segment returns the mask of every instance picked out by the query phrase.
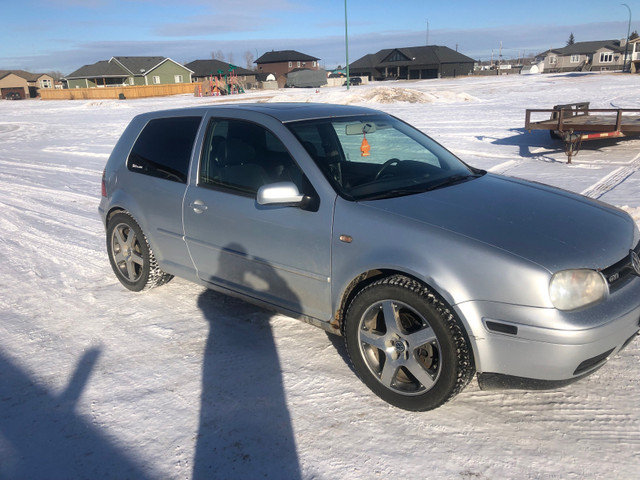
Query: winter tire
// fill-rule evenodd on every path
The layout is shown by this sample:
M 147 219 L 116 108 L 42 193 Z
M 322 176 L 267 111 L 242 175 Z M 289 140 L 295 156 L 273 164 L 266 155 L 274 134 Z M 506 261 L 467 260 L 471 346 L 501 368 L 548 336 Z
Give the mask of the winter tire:
M 154 255 L 142 230 L 132 217 L 125 213 L 118 213 L 109 220 L 107 230 L 107 249 L 111 265 L 119 281 L 127 288 L 133 291 L 141 291 L 162 285 L 172 279 L 172 275 L 167 274 L 160 269 Z
M 458 321 L 447 305 L 422 284 L 406 277 L 397 275 L 379 280 L 366 287 L 355 296 L 347 311 L 344 333 L 346 346 L 353 366 L 364 383 L 383 400 L 402 409 L 417 411 L 431 410 L 442 405 L 462 390 L 469 382 L 474 372 L 469 345 Z

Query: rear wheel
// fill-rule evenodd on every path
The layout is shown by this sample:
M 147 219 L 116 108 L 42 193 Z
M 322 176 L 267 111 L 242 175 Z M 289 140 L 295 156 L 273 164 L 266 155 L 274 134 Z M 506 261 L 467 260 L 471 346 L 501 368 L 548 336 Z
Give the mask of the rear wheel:
M 434 409 L 448 401 L 465 387 L 473 376 L 474 370 L 468 343 L 458 322 L 449 307 L 419 282 L 397 275 L 380 280 L 363 289 L 352 301 L 347 312 L 344 332 L 346 345 L 352 364 L 365 384 L 382 399 L 393 405 L 407 410 L 420 411 Z
M 160 269 L 153 253 L 144 234 L 139 226 L 131 216 L 125 213 L 118 213 L 109 220 L 107 228 L 107 249 L 111 265 L 119 281 L 127 288 L 133 291 L 140 291 L 162 285 L 172 279 L 172 275 L 167 274 Z

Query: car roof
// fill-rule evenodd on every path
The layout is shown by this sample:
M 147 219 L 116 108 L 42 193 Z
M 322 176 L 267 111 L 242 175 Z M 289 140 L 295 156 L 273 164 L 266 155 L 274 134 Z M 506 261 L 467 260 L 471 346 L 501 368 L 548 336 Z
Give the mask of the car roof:
M 360 115 L 381 114 L 380 111 L 364 107 L 345 105 L 314 103 L 244 103 L 242 104 L 227 104 L 218 106 L 196 107 L 157 112 L 153 112 L 152 115 L 156 114 L 178 114 L 192 112 L 196 111 L 201 112 L 207 112 L 212 111 L 224 115 L 225 112 L 240 110 L 254 112 L 270 116 L 284 123 L 303 120 Z

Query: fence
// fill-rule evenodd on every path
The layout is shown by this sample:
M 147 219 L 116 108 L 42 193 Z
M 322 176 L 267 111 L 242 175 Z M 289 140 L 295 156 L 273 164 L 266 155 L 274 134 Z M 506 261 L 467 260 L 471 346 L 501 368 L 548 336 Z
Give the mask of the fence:
M 179 84 L 168 84 L 144 86 L 125 86 L 93 88 L 53 89 L 40 89 L 40 95 L 43 100 L 63 100 L 86 99 L 119 99 L 121 94 L 127 99 L 131 99 L 174 95 L 191 93 L 189 94 L 193 94 L 197 85 L 192 83 L 183 83 Z

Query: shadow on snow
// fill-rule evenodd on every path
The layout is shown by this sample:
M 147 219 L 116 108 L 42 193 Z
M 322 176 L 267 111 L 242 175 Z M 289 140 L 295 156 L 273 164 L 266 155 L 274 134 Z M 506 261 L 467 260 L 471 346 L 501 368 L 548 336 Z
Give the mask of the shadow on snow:
M 283 386 L 280 361 L 269 320 L 273 313 L 237 299 L 206 290 L 199 297 L 198 304 L 209 324 L 209 332 L 203 361 L 200 421 L 193 471 L 193 479 L 216 479 L 283 478 L 295 480 L 301 477 L 292 425 Z M 219 264 L 227 282 L 246 287 L 248 275 L 258 276 L 268 287 L 262 293 L 268 296 L 271 291 L 285 292 L 294 303 L 299 304 L 295 295 L 273 268 L 261 262 L 260 269 L 240 268 L 236 265 L 227 265 L 229 260 L 221 256 Z M 246 259 L 252 260 L 239 245 L 230 245 L 227 249 L 244 253 Z M 249 260 L 244 266 L 253 264 Z
M 103 478 L 142 479 L 148 478 L 142 466 L 124 453 L 123 449 L 98 431 L 93 425 L 75 412 L 76 403 L 84 388 L 100 354 L 100 349 L 94 348 L 87 351 L 81 358 L 67 389 L 59 395 L 55 395 L 40 386 L 0 351 L 0 479 L 64 479 L 77 478 L 98 479 Z

